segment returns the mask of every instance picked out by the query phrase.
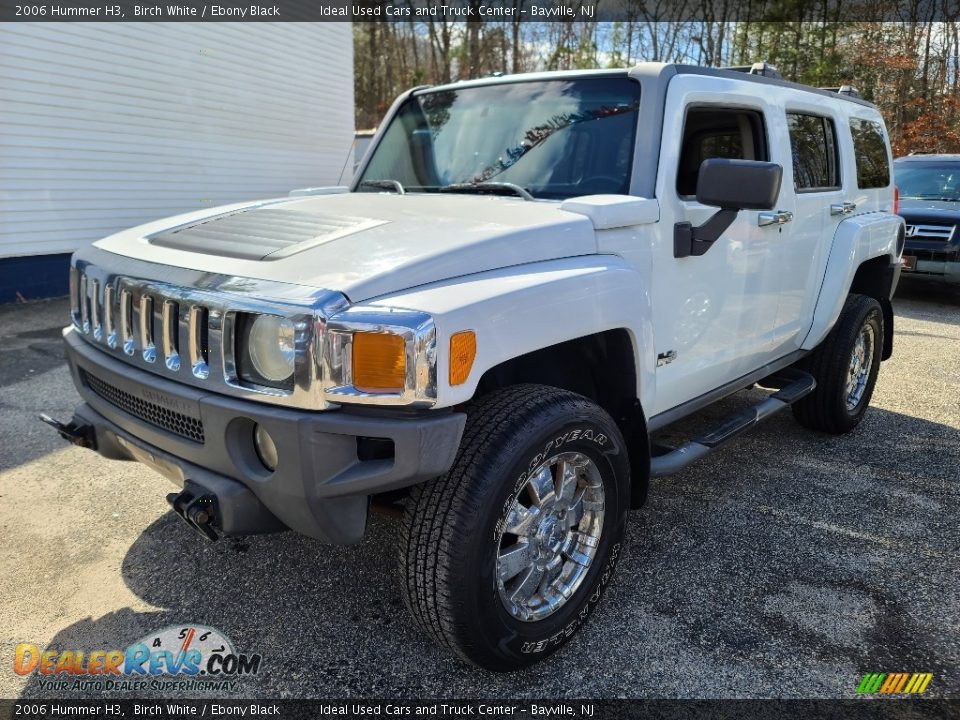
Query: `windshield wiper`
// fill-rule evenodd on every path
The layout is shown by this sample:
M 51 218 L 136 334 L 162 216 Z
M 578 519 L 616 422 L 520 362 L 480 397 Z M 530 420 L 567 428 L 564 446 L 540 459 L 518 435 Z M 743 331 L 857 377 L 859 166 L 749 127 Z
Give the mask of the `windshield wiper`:
M 438 189 L 439 192 L 469 193 L 473 191 L 501 193 L 506 193 L 518 195 L 526 201 L 535 201 L 534 196 L 524 188 L 516 184 L 508 182 L 480 182 L 476 183 L 460 183 L 443 186 Z
M 405 194 L 405 189 L 401 183 L 394 179 L 380 179 L 376 180 L 365 180 L 360 183 L 360 187 L 372 187 L 381 189 L 392 190 L 401 195 Z

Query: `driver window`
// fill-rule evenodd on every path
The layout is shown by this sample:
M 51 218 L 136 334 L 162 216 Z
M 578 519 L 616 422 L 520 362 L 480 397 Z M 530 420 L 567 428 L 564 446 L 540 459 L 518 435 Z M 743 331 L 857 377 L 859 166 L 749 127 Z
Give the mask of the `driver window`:
M 678 194 L 685 198 L 695 197 L 699 168 L 704 160 L 712 158 L 724 158 L 768 161 L 766 138 L 762 113 L 749 110 L 701 106 L 688 108 L 684 126 L 676 185 Z

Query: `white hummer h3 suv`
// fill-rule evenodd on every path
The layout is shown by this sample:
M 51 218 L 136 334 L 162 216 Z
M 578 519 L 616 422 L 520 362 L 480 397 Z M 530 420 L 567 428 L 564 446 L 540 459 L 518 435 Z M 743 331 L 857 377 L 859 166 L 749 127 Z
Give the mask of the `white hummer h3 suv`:
M 392 503 L 403 507 L 399 561 L 405 603 L 419 627 L 460 656 L 488 669 L 509 670 L 540 660 L 567 642 L 594 611 L 621 553 L 628 510 L 643 505 L 651 477 L 676 472 L 788 405 L 801 425 L 832 434 L 854 429 L 868 406 L 881 361 L 892 355 L 892 295 L 898 278 L 905 223 L 896 215 L 888 137 L 876 107 L 853 97 L 744 72 L 646 62 L 628 70 L 579 71 L 490 78 L 411 90 L 394 103 L 349 187 L 313 188 L 281 198 L 198 211 L 115 234 L 77 252 L 72 260 L 72 325 L 64 331 L 69 363 L 83 402 L 69 424 L 50 420 L 64 436 L 109 458 L 141 461 L 183 488 L 167 498 L 182 518 L 209 538 L 289 529 L 335 544 L 361 539 L 371 507 Z M 757 384 L 771 391 L 766 400 L 673 448 L 651 444 L 650 434 L 732 393 Z

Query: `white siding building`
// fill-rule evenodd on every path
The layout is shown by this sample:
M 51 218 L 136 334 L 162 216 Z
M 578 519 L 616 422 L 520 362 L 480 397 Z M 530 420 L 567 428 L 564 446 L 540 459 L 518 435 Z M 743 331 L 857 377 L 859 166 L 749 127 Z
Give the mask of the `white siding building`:
M 118 230 L 175 213 L 242 200 L 282 195 L 296 187 L 336 184 L 349 158 L 354 128 L 352 34 L 350 23 L 0 23 L 0 302 L 65 292 L 66 253 Z

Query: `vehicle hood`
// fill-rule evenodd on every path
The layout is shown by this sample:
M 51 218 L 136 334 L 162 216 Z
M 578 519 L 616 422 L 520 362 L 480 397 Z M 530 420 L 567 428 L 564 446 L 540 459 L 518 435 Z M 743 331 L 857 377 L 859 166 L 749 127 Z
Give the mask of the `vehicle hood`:
M 592 223 L 586 217 L 560 209 L 560 203 L 525 201 L 506 197 L 445 194 L 346 193 L 277 199 L 222 207 L 150 223 L 111 236 L 94 244 L 103 250 L 155 263 L 235 276 L 299 284 L 343 292 L 353 303 L 443 279 L 521 264 L 595 253 L 598 249 Z
M 960 218 L 960 202 L 954 201 L 943 201 L 919 199 L 901 198 L 899 213 L 906 218 L 911 218 L 917 216 L 946 223 L 956 223 Z

